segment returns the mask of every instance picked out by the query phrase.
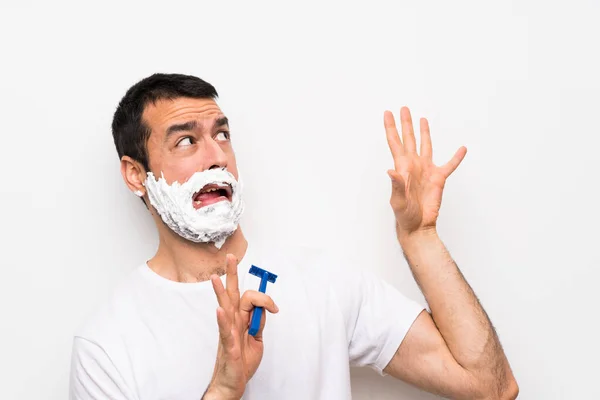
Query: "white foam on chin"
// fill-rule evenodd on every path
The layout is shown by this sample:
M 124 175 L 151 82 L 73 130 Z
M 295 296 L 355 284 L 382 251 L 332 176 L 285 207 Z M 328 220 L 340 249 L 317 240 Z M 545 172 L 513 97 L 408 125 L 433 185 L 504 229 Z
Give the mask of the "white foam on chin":
M 153 172 L 148 172 L 144 185 L 147 189 L 150 202 L 160 215 L 162 220 L 169 228 L 182 237 L 193 242 L 204 243 L 213 242 L 216 247 L 220 249 L 227 238 L 235 232 L 244 209 L 244 204 L 242 198 L 242 185 L 231 173 L 224 169 L 213 169 L 194 173 L 183 185 L 176 181 L 169 185 L 161 172 L 161 178 L 155 179 Z M 195 210 L 193 203 L 193 196 L 208 184 L 230 185 L 232 190 L 232 201 L 221 201 Z

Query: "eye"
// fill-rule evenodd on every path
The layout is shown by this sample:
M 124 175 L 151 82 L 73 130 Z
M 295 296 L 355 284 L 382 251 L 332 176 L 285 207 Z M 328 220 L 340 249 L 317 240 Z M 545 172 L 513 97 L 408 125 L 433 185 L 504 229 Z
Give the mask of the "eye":
M 185 137 L 178 141 L 176 145 L 177 147 L 181 147 L 190 146 L 192 143 L 192 139 L 189 137 Z
M 229 132 L 225 131 L 219 131 L 215 137 L 215 139 L 218 141 L 226 141 L 230 139 L 230 135 Z

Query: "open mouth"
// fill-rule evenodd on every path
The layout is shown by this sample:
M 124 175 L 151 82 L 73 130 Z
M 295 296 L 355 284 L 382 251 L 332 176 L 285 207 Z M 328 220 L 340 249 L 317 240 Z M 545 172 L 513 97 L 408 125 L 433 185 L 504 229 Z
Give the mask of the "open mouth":
M 209 184 L 204 186 L 201 190 L 193 195 L 193 205 L 195 209 L 199 209 L 199 208 L 225 200 L 230 201 L 232 200 L 232 189 L 230 185 L 226 184 L 218 185 L 220 184 Z

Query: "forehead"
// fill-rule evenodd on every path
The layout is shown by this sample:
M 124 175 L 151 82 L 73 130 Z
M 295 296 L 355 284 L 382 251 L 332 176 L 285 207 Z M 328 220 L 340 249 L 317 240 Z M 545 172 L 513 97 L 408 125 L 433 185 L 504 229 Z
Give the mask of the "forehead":
M 182 97 L 174 99 L 161 99 L 147 105 L 144 110 L 142 117 L 144 122 L 150 127 L 151 131 L 165 131 L 172 123 L 185 122 L 192 120 L 200 121 L 205 120 L 212 120 L 224 116 L 220 108 L 213 99 L 198 99 Z

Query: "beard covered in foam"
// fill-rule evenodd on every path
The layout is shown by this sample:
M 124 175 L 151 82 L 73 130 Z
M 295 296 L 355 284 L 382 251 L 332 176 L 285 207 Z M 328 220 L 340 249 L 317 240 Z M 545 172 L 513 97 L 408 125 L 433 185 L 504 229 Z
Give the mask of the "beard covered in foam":
M 157 211 L 164 223 L 174 232 L 185 239 L 198 243 L 207 243 L 212 242 L 219 250 L 227 238 L 235 232 L 244 209 L 244 205 L 242 197 L 242 184 L 236 180 L 232 174 L 224 169 L 213 169 L 194 173 L 183 185 L 176 181 L 169 185 L 162 175 L 156 180 L 152 172 L 148 172 L 144 185 L 147 190 L 150 202 Z M 230 198 L 203 206 L 197 199 L 209 194 L 198 195 L 208 185 L 215 187 L 227 187 L 226 193 L 232 193 Z

